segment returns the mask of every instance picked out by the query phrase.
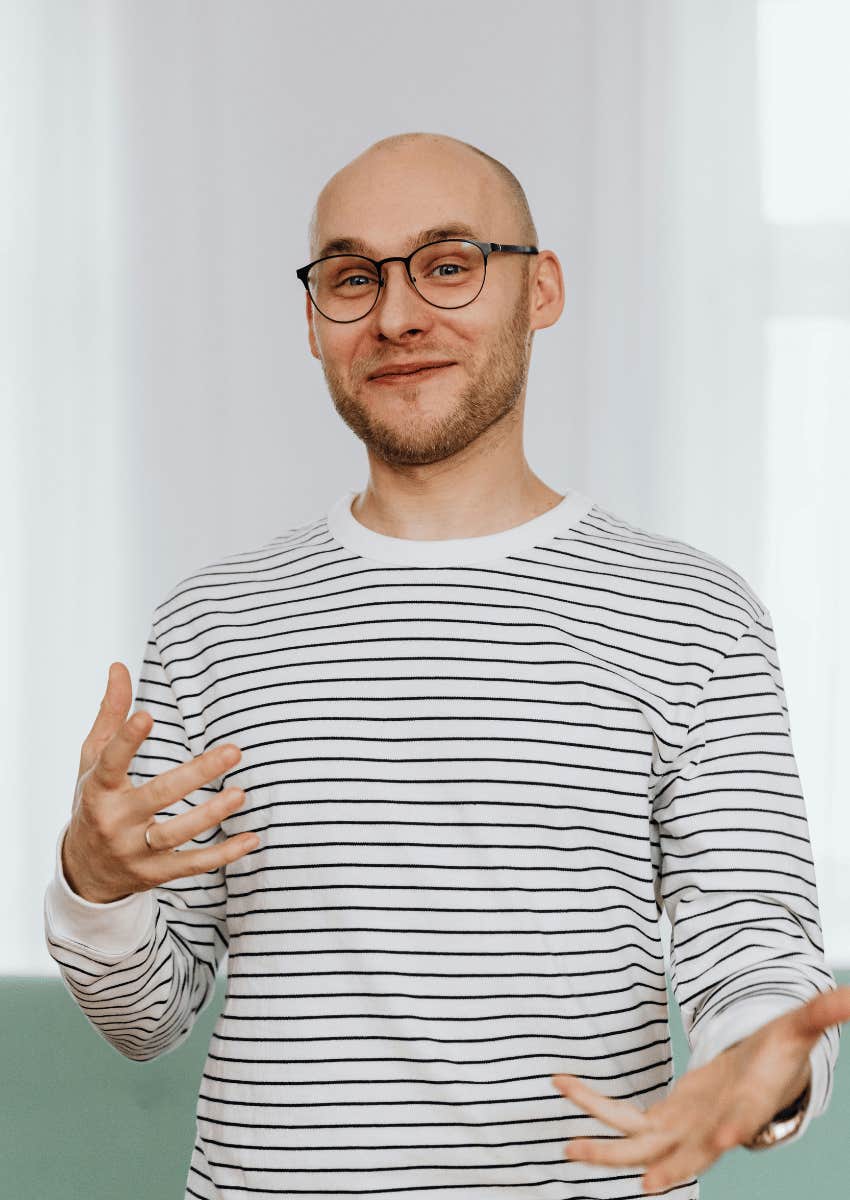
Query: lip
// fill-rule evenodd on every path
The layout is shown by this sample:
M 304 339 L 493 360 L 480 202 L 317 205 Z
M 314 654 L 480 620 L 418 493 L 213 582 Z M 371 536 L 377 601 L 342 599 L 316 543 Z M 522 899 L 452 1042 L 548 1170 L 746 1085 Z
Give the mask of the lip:
M 435 374 L 440 370 L 446 369 L 458 364 L 452 363 L 447 363 L 410 371 L 389 373 L 372 377 L 367 382 L 376 383 L 388 383 L 392 382 L 397 383 L 409 378 L 414 379 L 429 377 Z

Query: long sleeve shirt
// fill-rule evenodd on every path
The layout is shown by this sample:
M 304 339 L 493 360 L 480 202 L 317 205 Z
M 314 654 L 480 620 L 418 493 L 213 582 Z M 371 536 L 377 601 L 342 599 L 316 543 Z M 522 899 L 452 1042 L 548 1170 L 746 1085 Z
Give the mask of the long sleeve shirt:
M 155 720 L 128 773 L 136 787 L 218 744 L 236 743 L 243 753 L 235 768 L 155 814 L 164 823 L 234 784 L 247 793 L 244 805 L 182 848 L 203 847 L 250 829 L 261 845 L 225 866 L 100 905 L 78 897 L 61 874 L 62 828 L 44 904 L 45 937 L 67 989 L 97 1032 L 130 1060 L 147 1061 L 181 1046 L 213 994 L 216 971 L 226 955 L 227 986 L 201 1078 L 185 1200 L 340 1197 L 599 1200 L 639 1195 L 643 1169 L 569 1161 L 562 1151 L 571 1137 L 619 1135 L 555 1089 L 552 1074 L 575 1074 L 599 1091 L 646 1109 L 664 1098 L 674 1082 L 660 916 L 670 921 L 670 977 L 695 1069 L 774 1018 L 837 986 L 824 958 L 814 866 L 771 617 L 752 587 L 728 565 L 692 545 L 637 527 L 576 491 L 536 518 L 493 535 L 432 541 L 390 538 L 355 520 L 350 490 L 314 520 L 192 572 L 155 609 L 134 703 Z M 831 1097 L 840 1035 L 833 1025 L 811 1050 L 812 1090 L 798 1140 Z M 697 1200 L 696 1177 L 668 1191 L 677 1200 Z

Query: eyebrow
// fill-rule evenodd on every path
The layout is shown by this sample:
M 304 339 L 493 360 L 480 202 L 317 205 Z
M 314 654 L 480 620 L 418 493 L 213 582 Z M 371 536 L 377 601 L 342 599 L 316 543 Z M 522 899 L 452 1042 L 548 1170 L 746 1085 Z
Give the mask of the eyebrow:
M 477 231 L 471 226 L 459 220 L 442 226 L 424 229 L 410 236 L 404 247 L 410 251 L 421 244 L 446 238 L 460 237 L 477 240 Z M 375 249 L 359 237 L 343 236 L 325 241 L 318 254 L 318 258 L 338 253 L 343 254 L 351 253 L 371 257 L 377 257 Z

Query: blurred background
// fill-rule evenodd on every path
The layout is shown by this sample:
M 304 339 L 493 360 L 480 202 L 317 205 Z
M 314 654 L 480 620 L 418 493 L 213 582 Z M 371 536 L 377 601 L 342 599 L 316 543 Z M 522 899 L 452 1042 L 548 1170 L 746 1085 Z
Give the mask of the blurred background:
M 322 513 L 343 489 L 366 486 L 366 450 L 337 416 L 307 341 L 303 288 L 294 271 L 309 260 L 306 224 L 325 180 L 376 139 L 407 130 L 446 133 L 473 143 L 511 168 L 524 185 L 543 246 L 561 258 L 567 302 L 558 324 L 536 335 L 528 388 L 525 447 L 530 466 L 554 489 L 576 488 L 630 522 L 705 549 L 745 576 L 772 613 L 809 821 L 827 959 L 840 981 L 850 982 L 850 813 L 841 759 L 848 723 L 850 544 L 850 153 L 850 4 L 845 0 L 536 0 L 525 3 L 431 0 L 425 9 L 377 0 L 300 5 L 270 0 L 67 0 L 0 3 L 0 516 L 2 531 L 0 686 L 3 787 L 0 847 L 0 979 L 59 982 L 44 944 L 42 904 L 60 829 L 70 813 L 82 741 L 95 718 L 111 660 L 126 663 L 135 687 L 154 608 L 173 584 L 202 564 L 273 537 Z M 88 1053 L 109 1055 L 63 993 L 60 1019 L 81 1022 Z M 818 1122 L 794 1153 L 811 1163 Z

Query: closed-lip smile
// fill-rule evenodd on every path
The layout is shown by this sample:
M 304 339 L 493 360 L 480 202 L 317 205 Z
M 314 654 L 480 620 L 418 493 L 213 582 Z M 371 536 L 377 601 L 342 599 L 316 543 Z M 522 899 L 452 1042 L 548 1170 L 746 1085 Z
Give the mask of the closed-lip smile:
M 435 362 L 424 361 L 422 362 L 414 362 L 389 364 L 369 376 L 369 380 L 389 375 L 396 375 L 409 374 L 425 370 L 447 366 L 456 365 L 452 362 Z

